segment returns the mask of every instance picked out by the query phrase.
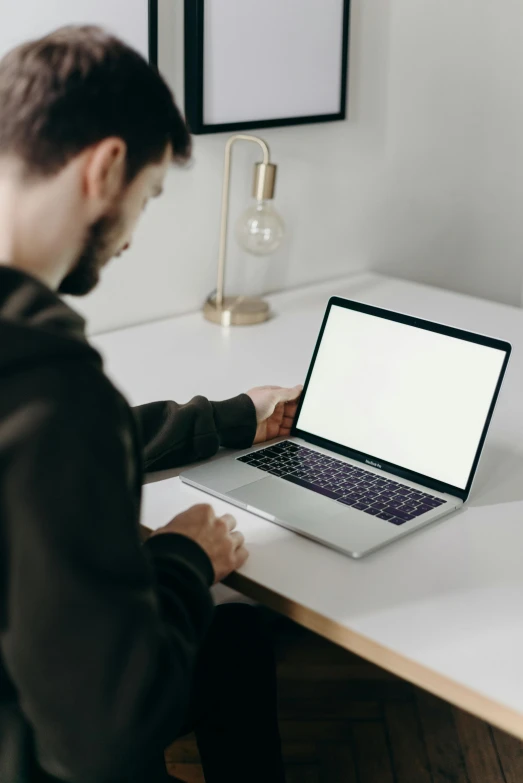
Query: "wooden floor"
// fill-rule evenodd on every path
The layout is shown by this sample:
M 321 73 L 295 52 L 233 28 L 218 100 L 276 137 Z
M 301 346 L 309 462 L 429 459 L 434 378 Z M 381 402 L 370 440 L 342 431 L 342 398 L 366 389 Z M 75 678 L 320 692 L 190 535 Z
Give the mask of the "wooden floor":
M 280 721 L 288 783 L 523 783 L 523 744 L 501 732 L 396 678 L 287 621 L 277 620 L 273 626 L 279 666 L 280 690 Z M 198 761 L 197 748 L 192 738 L 187 738 L 172 746 L 167 755 L 168 771 L 187 783 L 205 783 Z

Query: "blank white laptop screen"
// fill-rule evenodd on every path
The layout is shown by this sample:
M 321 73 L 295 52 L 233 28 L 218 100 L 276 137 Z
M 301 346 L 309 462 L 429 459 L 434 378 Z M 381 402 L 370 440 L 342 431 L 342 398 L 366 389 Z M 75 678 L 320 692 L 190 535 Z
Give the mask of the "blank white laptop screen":
M 505 351 L 333 305 L 331 309 L 297 424 L 298 429 L 461 489 L 466 487 L 506 355 Z

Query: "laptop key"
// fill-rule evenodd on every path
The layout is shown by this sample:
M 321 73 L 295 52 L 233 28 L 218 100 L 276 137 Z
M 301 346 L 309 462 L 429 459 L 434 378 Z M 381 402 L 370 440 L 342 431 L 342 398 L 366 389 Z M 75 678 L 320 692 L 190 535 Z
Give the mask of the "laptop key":
M 406 522 L 411 520 L 415 518 L 414 515 L 404 512 L 397 510 L 392 509 L 391 512 L 394 517 L 401 519 Z
M 393 517 L 389 520 L 392 524 L 399 525 L 397 526 L 404 524 L 407 520 L 402 519 L 398 517 Z
M 346 505 L 351 506 L 358 502 L 358 499 L 355 498 L 351 496 L 343 496 L 338 498 L 338 501 Z
M 424 504 L 430 506 L 431 508 L 435 508 L 444 503 L 445 501 L 435 498 L 430 498 L 424 499 Z
M 324 487 L 320 487 L 313 484 L 308 481 L 293 475 L 286 475 L 281 478 L 287 481 L 296 485 L 315 492 L 324 496 L 332 499 L 337 501 L 337 496 L 334 492 Z

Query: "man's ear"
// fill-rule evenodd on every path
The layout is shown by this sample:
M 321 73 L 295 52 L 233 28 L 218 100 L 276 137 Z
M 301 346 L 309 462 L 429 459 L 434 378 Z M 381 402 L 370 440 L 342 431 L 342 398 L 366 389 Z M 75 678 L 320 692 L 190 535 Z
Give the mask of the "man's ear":
M 121 192 L 125 181 L 127 154 L 127 146 L 121 138 L 113 137 L 106 139 L 92 147 L 89 151 L 84 172 L 84 193 L 91 203 L 94 213 L 103 214 L 110 207 Z

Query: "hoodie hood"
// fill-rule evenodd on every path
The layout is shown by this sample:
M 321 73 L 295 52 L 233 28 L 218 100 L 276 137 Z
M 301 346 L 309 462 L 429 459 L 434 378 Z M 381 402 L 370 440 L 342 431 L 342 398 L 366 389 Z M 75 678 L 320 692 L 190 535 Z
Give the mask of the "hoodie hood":
M 38 280 L 19 270 L 10 267 L 0 266 L 0 377 L 11 371 L 24 368 L 27 364 L 44 363 L 65 359 L 90 359 L 101 365 L 101 357 L 86 341 L 84 320 L 61 300 L 55 293 Z

